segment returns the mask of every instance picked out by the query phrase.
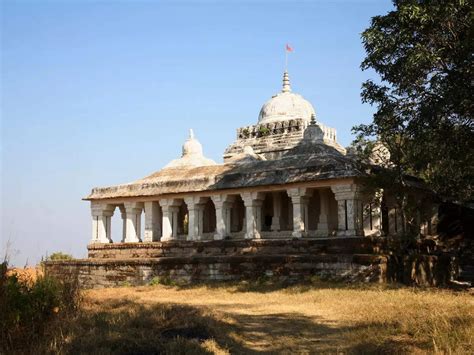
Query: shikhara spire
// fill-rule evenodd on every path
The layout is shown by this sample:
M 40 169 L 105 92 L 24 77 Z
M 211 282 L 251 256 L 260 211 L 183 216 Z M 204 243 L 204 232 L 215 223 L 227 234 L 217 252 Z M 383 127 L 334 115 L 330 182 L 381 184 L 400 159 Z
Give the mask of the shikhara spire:
M 291 92 L 291 88 L 290 83 L 288 72 L 287 73 L 286 69 L 283 75 L 283 85 L 282 92 Z
M 194 134 L 193 129 L 189 129 L 189 139 L 194 139 Z

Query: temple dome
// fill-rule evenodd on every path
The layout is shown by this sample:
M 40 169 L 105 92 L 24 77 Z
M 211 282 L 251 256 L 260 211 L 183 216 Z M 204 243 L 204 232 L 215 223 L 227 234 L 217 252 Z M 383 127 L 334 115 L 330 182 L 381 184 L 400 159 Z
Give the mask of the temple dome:
M 315 115 L 315 111 L 312 105 L 300 95 L 291 92 L 291 90 L 288 73 L 285 71 L 283 78 L 283 91 L 275 95 L 263 105 L 260 111 L 258 123 L 262 124 L 293 119 L 303 119 L 310 123 L 312 115 Z
M 196 139 L 194 138 L 194 134 L 192 129 L 190 129 L 190 133 L 189 137 L 185 142 L 182 147 L 182 156 L 189 156 L 194 155 L 201 156 L 203 155 L 203 151 L 201 143 Z
M 214 161 L 205 157 L 203 153 L 202 145 L 194 136 L 193 130 L 191 128 L 189 137 L 183 145 L 182 150 L 182 154 L 181 158 L 173 160 L 164 167 L 167 168 L 174 168 L 193 167 L 204 166 L 217 165 Z

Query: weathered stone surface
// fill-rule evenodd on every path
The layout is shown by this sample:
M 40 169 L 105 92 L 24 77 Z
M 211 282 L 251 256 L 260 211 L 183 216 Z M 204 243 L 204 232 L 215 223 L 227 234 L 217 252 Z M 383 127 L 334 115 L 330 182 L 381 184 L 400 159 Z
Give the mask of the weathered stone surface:
M 157 196 L 161 194 L 207 191 L 214 191 L 226 189 L 244 188 L 271 185 L 278 185 L 331 179 L 359 177 L 363 175 L 357 168 L 352 158 L 344 155 L 331 146 L 321 143 L 303 141 L 286 152 L 278 160 L 253 160 L 242 163 L 237 162 L 218 165 L 204 166 L 188 166 L 177 168 L 166 168 L 133 183 L 101 188 L 94 188 L 86 200 L 92 200 L 109 198 L 124 197 Z
M 155 277 L 159 277 L 182 282 L 192 282 L 255 279 L 271 275 L 276 279 L 286 279 L 281 277 L 289 276 L 295 280 L 301 280 L 316 275 L 343 279 L 350 275 L 360 273 L 367 266 L 356 262 L 357 255 L 322 255 L 268 255 L 246 256 L 166 257 L 155 259 L 114 260 L 106 259 L 47 262 L 47 274 L 61 277 L 72 273 L 77 275 L 83 287 L 103 287 L 118 286 L 128 283 L 134 285 L 141 285 L 146 284 Z M 382 265 L 386 264 L 386 256 L 365 256 L 365 262 L 372 257 L 371 265 L 373 269 L 371 281 L 382 282 L 385 278 Z
M 346 239 L 320 240 L 315 239 L 283 240 L 226 240 L 202 242 L 179 241 L 148 243 L 97 244 L 89 246 L 89 258 L 84 260 L 48 262 L 46 268 L 49 274 L 60 276 L 76 274 L 84 287 L 104 287 L 121 285 L 125 283 L 136 285 L 145 284 L 155 277 L 163 278 L 179 282 L 195 282 L 252 279 L 270 276 L 279 280 L 301 280 L 315 275 L 343 279 L 352 278 L 362 274 L 370 274 L 367 280 L 379 282 L 384 280 L 387 260 L 386 256 L 373 254 L 373 248 L 381 246 L 381 241 L 364 238 L 344 238 Z
M 219 240 L 195 242 L 191 241 L 175 241 L 132 244 L 128 243 L 94 244 L 88 246 L 89 258 L 93 259 L 144 258 L 152 258 L 164 256 L 171 257 L 218 255 L 224 256 L 235 255 L 265 255 L 280 254 L 288 255 L 297 254 L 338 254 L 345 253 L 368 254 L 377 253 L 383 249 L 385 241 L 381 239 L 357 238 L 349 238 L 307 239 L 303 238 L 296 240 L 289 239 L 275 240 Z

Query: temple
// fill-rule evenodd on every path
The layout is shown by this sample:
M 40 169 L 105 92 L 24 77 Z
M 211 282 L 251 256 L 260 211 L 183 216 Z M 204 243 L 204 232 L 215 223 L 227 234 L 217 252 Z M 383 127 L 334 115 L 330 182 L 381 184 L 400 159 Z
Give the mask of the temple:
M 91 203 L 92 234 L 88 248 L 90 258 L 75 262 L 85 276 L 85 284 L 106 286 L 118 280 L 126 280 L 136 283 L 145 282 L 155 276 L 177 277 L 189 280 L 229 280 L 257 274 L 294 276 L 326 273 L 339 275 L 375 268 L 379 278 L 383 278 L 384 256 L 378 255 L 376 246 L 367 242 L 375 238 L 400 234 L 405 226 L 389 191 L 366 192 L 362 185 L 366 173 L 359 170 L 353 156 L 338 143 L 336 130 L 321 123 L 311 103 L 292 91 L 289 76 L 285 70 L 281 91 L 269 99 L 261 108 L 257 123 L 237 129 L 235 141 L 223 153 L 223 163 L 219 164 L 204 156 L 202 146 L 191 129 L 180 156 L 158 171 L 135 182 L 115 186 L 95 188 L 85 199 Z M 420 213 L 420 229 L 427 235 L 433 232 L 432 213 L 427 217 Z M 111 229 L 113 213 L 121 213 L 123 231 Z M 424 193 L 414 189 L 414 196 Z M 299 262 L 289 264 L 290 257 Z
M 353 237 L 367 235 L 380 235 L 382 226 L 380 204 L 371 196 L 364 196 L 358 180 L 362 175 L 344 149 L 337 141 L 336 130 L 318 121 L 313 106 L 300 95 L 292 92 L 288 73 L 284 72 L 282 90 L 265 103 L 260 111 L 257 124 L 238 128 L 236 140 L 224 151 L 224 164 L 218 164 L 204 156 L 202 147 L 191 129 L 189 137 L 184 143 L 181 157 L 172 161 L 158 172 L 129 184 L 94 189 L 85 199 L 91 201 L 92 219 L 92 244 L 120 242 L 131 243 L 179 240 L 199 241 L 229 239 L 318 238 Z M 111 234 L 111 215 L 119 210 L 123 219 L 123 233 Z M 396 222 L 396 211 L 392 211 L 393 221 L 389 221 L 389 226 Z M 142 212 L 145 214 L 145 226 L 140 224 Z M 397 226 L 393 225 L 392 229 L 396 232 Z

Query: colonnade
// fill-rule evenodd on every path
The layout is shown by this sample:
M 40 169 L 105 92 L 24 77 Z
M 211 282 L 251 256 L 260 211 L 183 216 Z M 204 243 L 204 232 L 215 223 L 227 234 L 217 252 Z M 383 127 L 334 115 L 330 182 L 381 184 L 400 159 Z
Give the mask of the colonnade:
M 343 236 L 362 236 L 367 229 L 380 231 L 380 208 L 370 207 L 370 217 L 364 216 L 364 202 L 358 186 L 354 184 L 328 186 L 324 188 L 294 187 L 282 190 L 266 191 L 245 191 L 226 194 L 222 193 L 210 194 L 206 196 L 197 195 L 171 198 L 159 198 L 155 201 L 115 202 L 91 201 L 93 231 L 91 243 L 112 243 L 111 218 L 118 206 L 123 220 L 123 232 L 120 241 L 127 243 L 165 241 L 184 239 L 194 241 L 206 239 L 221 240 L 227 238 L 259 239 L 277 236 L 289 238 Z M 145 216 L 143 237 L 141 237 L 141 216 L 144 211 Z

